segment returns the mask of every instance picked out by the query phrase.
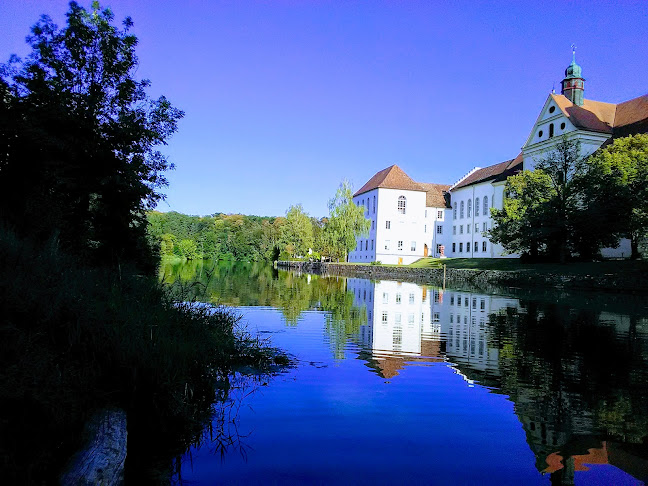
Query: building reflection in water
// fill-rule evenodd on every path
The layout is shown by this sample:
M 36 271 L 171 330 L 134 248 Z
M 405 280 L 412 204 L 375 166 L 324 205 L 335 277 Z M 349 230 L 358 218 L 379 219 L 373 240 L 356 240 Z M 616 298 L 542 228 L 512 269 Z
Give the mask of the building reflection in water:
M 395 378 L 403 368 L 418 361 L 445 361 L 470 384 L 477 382 L 507 396 L 514 402 L 516 413 L 525 431 L 528 445 L 535 454 L 537 470 L 550 475 L 552 484 L 574 484 L 576 473 L 594 465 L 611 464 L 642 481 L 648 481 L 648 322 L 646 318 L 599 310 L 586 306 L 575 308 L 563 304 L 530 302 L 506 297 L 427 287 L 405 282 L 347 279 L 347 291 L 353 294 L 354 306 L 366 306 L 368 322 L 360 327 L 355 339 L 365 350 L 363 357 L 371 369 L 385 379 Z

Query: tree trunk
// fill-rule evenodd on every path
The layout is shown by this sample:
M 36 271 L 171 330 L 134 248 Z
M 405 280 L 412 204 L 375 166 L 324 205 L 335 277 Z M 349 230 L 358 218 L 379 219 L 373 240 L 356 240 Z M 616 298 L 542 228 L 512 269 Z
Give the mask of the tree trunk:
M 636 234 L 632 234 L 631 237 L 631 257 L 630 257 L 632 260 L 636 260 L 640 258 L 639 248 L 638 250 L 639 243 L 638 238 Z

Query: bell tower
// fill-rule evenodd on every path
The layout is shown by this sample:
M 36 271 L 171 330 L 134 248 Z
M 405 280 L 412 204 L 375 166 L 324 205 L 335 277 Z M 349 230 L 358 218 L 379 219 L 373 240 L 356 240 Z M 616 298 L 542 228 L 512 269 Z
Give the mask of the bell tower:
M 575 62 L 575 54 L 576 46 L 572 44 L 572 61 L 565 71 L 565 77 L 562 81 L 562 94 L 571 101 L 574 105 L 582 106 L 584 97 L 584 84 L 585 80 L 582 76 L 582 67 Z

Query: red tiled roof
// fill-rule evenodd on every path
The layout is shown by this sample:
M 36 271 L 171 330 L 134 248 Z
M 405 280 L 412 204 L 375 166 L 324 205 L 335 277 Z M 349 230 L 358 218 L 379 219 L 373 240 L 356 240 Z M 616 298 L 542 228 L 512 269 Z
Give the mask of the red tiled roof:
M 384 188 L 417 191 L 427 191 L 421 185 L 415 182 L 396 165 L 393 165 L 378 172 L 360 189 L 354 194 L 354 197 L 377 188 Z
M 575 105 L 563 95 L 551 94 L 556 104 L 577 128 L 612 134 L 616 137 L 626 136 L 638 133 L 648 133 L 648 95 L 638 97 L 619 104 L 607 103 L 585 99 L 582 106 Z
M 501 180 L 520 171 L 522 167 L 522 154 L 519 154 L 516 158 L 480 169 L 470 174 L 451 188 L 453 190 L 482 182 L 493 180 Z
M 648 95 L 644 95 L 616 105 L 616 113 L 614 123 L 614 137 L 616 138 L 639 133 L 648 133 Z
M 446 207 L 447 205 L 445 194 L 451 186 L 447 185 L 430 183 L 418 183 L 426 192 L 426 207 Z

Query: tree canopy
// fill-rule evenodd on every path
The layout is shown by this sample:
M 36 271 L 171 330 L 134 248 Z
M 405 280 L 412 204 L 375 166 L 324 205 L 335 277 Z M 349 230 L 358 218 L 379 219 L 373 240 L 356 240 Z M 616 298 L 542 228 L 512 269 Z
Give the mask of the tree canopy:
M 128 17 L 121 28 L 115 26 L 113 13 L 94 2 L 90 11 L 71 1 L 65 28 L 58 28 L 48 16 L 42 16 L 27 39 L 32 52 L 25 61 L 14 57 L 0 71 L 0 216 L 20 233 L 40 240 L 56 235 L 63 248 L 91 261 L 118 263 L 124 260 L 143 262 L 148 251 L 145 238 L 146 224 L 145 211 L 154 207 L 163 196 L 160 191 L 167 183 L 163 173 L 172 166 L 158 149 L 176 130 L 183 113 L 172 106 L 166 98 L 151 99 L 146 92 L 151 82 L 135 79 L 137 38 L 129 32 L 134 24 Z
M 338 188 L 334 197 L 330 199 L 328 204 L 330 216 L 325 227 L 325 236 L 324 241 L 326 246 L 327 254 L 336 258 L 342 258 L 345 262 L 349 252 L 356 246 L 356 238 L 368 232 L 370 227 L 370 222 L 365 217 L 365 211 L 364 207 L 358 206 L 352 201 L 352 188 L 350 184 L 347 180 L 343 180 Z

